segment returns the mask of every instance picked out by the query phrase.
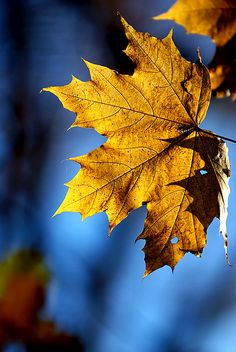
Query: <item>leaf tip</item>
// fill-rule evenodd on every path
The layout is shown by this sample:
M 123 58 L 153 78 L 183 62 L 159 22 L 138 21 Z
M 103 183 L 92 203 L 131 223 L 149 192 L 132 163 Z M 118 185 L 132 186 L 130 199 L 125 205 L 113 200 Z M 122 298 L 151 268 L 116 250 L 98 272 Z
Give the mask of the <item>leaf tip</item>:
M 87 60 L 85 58 L 81 57 L 82 63 L 83 61 L 86 65 Z M 73 76 L 73 75 L 72 74 L 72 76 Z
M 90 62 L 82 57 L 81 58 L 81 59 L 88 69 L 89 69 L 89 66 Z M 72 77 L 73 79 L 73 74 Z
M 153 20 L 170 20 L 171 18 L 167 16 L 167 12 L 163 13 L 162 13 L 158 15 L 152 17 Z
M 146 269 L 142 277 L 142 279 L 144 279 L 148 276 L 150 275 L 151 271 L 150 269 Z
M 60 87 L 53 86 L 49 86 L 49 87 L 42 88 L 40 92 L 40 93 L 43 92 L 49 92 L 57 96 L 58 92 L 58 88 Z
M 229 259 L 228 250 L 228 238 L 226 230 L 226 226 L 224 223 L 223 226 L 222 226 L 222 223 L 221 225 L 222 227 L 224 227 L 224 224 L 225 226 L 225 228 L 224 229 L 220 229 L 220 233 L 222 236 L 224 241 L 224 245 L 225 255 L 226 261 L 229 266 L 232 266 Z
M 115 226 L 114 224 L 110 224 L 109 222 L 108 233 L 108 237 L 111 237 L 111 234 Z
M 117 14 L 120 18 L 121 21 L 123 25 L 128 24 L 126 20 L 124 18 L 120 13 L 121 12 L 117 12 Z
M 169 32 L 167 36 L 167 38 L 171 38 L 169 39 L 173 40 L 173 36 L 174 28 L 172 27 Z
M 81 221 L 83 222 L 86 218 L 86 214 L 82 213 L 81 214 Z
M 50 92 L 52 87 L 45 87 L 41 89 L 40 92 L 41 93 L 47 91 L 49 91 Z
M 58 215 L 66 211 L 68 211 L 66 208 L 65 198 L 63 201 L 59 206 L 52 216 L 52 218 L 53 218 Z M 67 186 L 67 184 L 63 184 L 66 186 Z
M 73 125 L 74 123 L 72 125 L 67 128 L 66 132 L 70 131 L 71 129 L 75 127 L 75 125 Z
M 201 65 L 202 64 L 202 60 L 199 46 L 197 49 L 197 53 L 198 61 Z
M 79 157 L 70 157 L 66 159 L 69 161 L 73 161 L 79 163 L 78 158 Z M 67 185 L 67 184 L 66 183 L 66 185 Z
M 90 75 L 91 75 L 92 68 L 95 66 L 93 63 L 83 58 L 81 58 L 83 62 L 89 71 Z
M 62 212 L 60 211 L 59 210 L 60 206 L 54 213 L 52 216 L 52 218 L 53 218 L 60 214 Z
M 124 19 L 125 18 L 120 15 L 120 20 L 125 30 L 126 35 L 129 29 L 134 30 L 132 26 Z

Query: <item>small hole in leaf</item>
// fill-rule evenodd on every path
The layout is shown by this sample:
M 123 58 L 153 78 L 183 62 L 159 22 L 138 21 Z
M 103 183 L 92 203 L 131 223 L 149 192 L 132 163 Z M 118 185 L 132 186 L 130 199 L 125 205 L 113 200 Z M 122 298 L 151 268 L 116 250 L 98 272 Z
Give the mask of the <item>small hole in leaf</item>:
M 178 237 L 175 237 L 171 239 L 171 243 L 174 244 L 176 244 L 178 241 Z
M 207 170 L 203 169 L 201 171 L 200 169 L 200 174 L 203 175 L 207 174 L 209 172 Z

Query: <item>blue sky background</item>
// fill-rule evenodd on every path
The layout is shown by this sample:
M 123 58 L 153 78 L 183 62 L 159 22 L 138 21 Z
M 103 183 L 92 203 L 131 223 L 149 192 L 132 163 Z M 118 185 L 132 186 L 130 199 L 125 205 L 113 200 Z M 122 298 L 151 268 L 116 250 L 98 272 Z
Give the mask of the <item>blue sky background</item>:
M 105 139 L 94 131 L 76 128 L 67 131 L 74 118 L 73 113 L 64 110 L 58 100 L 49 93 L 39 93 L 42 88 L 52 85 L 63 85 L 69 82 L 72 74 L 83 80 L 89 80 L 89 74 L 80 57 L 113 68 L 118 65 L 108 44 L 106 29 L 107 23 L 117 21 L 116 9 L 138 30 L 148 32 L 162 39 L 174 26 L 174 39 L 182 54 L 189 60 L 197 60 L 196 50 L 199 46 L 204 63 L 209 63 L 214 54 L 214 45 L 208 37 L 187 34 L 183 28 L 169 21 L 154 22 L 151 17 L 166 10 L 174 1 L 149 0 L 127 1 L 96 1 L 90 5 L 86 2 L 33 0 L 11 2 L 24 9 L 24 21 L 19 24 L 24 30 L 26 40 L 18 48 L 9 27 L 9 16 L 13 10 L 7 1 L 1 0 L 1 22 L 2 27 L 0 39 L 2 50 L 0 61 L 1 83 L 1 130 L 0 134 L 2 171 L 1 171 L 0 196 L 3 211 L 6 204 L 6 199 L 11 199 L 8 212 L 2 212 L 0 232 L 0 251 L 3 257 L 17 248 L 33 245 L 41 250 L 52 273 L 52 279 L 48 289 L 47 300 L 42 315 L 54 320 L 59 328 L 74 334 L 79 334 L 88 352 L 172 352 L 188 352 L 192 351 L 211 352 L 234 352 L 236 343 L 236 239 L 235 207 L 236 199 L 236 180 L 235 176 L 236 154 L 236 144 L 228 143 L 232 172 L 228 223 L 230 267 L 226 264 L 222 239 L 219 235 L 219 222 L 216 218 L 208 229 L 208 242 L 201 259 L 188 253 L 177 266 L 173 274 L 167 266 L 142 279 L 144 264 L 142 248 L 143 242 L 134 243 L 135 238 L 142 230 L 146 212 L 145 207 L 136 210 L 113 231 L 111 238 L 107 237 L 108 222 L 105 214 L 98 214 L 82 222 L 79 214 L 67 213 L 51 218 L 66 193 L 65 182 L 71 179 L 78 170 L 78 166 L 65 160 L 69 157 L 84 154 L 100 145 Z M 32 192 L 27 196 L 27 187 L 18 187 L 17 192 L 8 184 L 9 170 L 12 166 L 11 138 L 19 133 L 21 121 L 16 118 L 18 111 L 14 105 L 15 97 L 22 103 L 25 129 L 32 132 L 27 142 L 33 146 L 36 138 L 40 138 L 42 151 L 40 163 L 36 162 L 38 150 L 30 149 L 31 154 L 21 160 L 24 164 L 19 177 L 30 177 L 34 166 L 37 170 L 37 179 L 31 181 Z M 230 99 L 218 100 L 213 98 L 203 127 L 230 138 L 236 138 L 235 117 L 235 104 Z

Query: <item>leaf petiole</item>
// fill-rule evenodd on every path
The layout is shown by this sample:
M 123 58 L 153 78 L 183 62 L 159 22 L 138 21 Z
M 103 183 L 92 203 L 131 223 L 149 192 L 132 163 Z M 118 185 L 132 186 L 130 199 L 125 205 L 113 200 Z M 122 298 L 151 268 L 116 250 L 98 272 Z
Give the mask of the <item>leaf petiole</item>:
M 209 135 L 215 136 L 222 139 L 226 140 L 233 143 L 236 143 L 236 140 L 220 135 L 214 133 L 200 128 L 198 126 L 197 130 L 205 133 Z

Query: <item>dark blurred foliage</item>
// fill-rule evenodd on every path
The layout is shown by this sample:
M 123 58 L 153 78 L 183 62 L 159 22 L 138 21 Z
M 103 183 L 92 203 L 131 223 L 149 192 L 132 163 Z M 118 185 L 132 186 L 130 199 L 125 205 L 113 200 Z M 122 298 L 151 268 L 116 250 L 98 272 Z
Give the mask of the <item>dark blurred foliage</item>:
M 71 236 L 77 231 L 73 221 L 81 222 L 80 217 L 63 217 L 51 220 L 51 216 L 63 198 L 65 175 L 59 174 L 59 168 L 64 170 L 65 164 L 60 167 L 61 160 L 78 152 L 71 149 L 84 142 L 86 151 L 80 148 L 79 153 L 84 153 L 101 143 L 101 139 L 90 131 L 70 132 L 72 137 L 62 138 L 72 121 L 56 100 L 38 92 L 45 86 L 67 84 L 72 73 L 88 80 L 88 73 L 80 60 L 81 56 L 89 60 L 129 74 L 133 72 L 133 64 L 122 52 L 127 43 L 117 15 L 118 10 L 137 30 L 150 31 L 152 35 L 164 36 L 174 25 L 167 22 L 160 25 L 150 17 L 165 11 L 175 1 L 141 0 L 2 0 L 0 15 L 0 46 L 1 98 L 0 161 L 1 165 L 0 178 L 0 257 L 5 258 L 18 248 L 35 248 L 42 254 L 51 273 L 51 280 L 48 286 L 48 295 L 43 291 L 39 294 L 44 297 L 37 307 L 50 319 L 42 319 L 50 322 L 43 327 L 39 326 L 34 338 L 26 341 L 24 334 L 17 333 L 17 342 L 24 342 L 29 351 L 79 351 L 77 343 L 80 337 L 86 351 L 107 352 L 158 351 L 167 352 L 208 351 L 204 344 L 210 331 L 213 335 L 214 322 L 220 321 L 224 315 L 235 307 L 236 287 L 235 275 L 226 267 L 221 272 L 219 267 L 224 266 L 223 251 L 219 250 L 219 263 L 208 257 L 200 263 L 190 259 L 180 266 L 182 277 L 177 268 L 174 277 L 166 270 L 140 282 L 143 268 L 142 256 L 130 257 L 140 250 L 132 243 L 141 229 L 145 212 L 144 208 L 137 210 L 114 231 L 113 239 L 106 241 L 105 216 L 96 220 L 87 243 L 82 233 L 76 233 L 77 243 Z M 182 53 L 189 59 L 196 59 L 195 49 L 201 45 L 203 59 L 209 62 L 214 48 L 209 39 L 205 42 L 197 36 L 187 37 L 182 29 L 176 26 L 175 40 Z M 69 346 L 62 336 L 58 345 L 43 344 L 37 336 L 41 330 L 52 331 L 54 326 L 73 337 Z M 233 108 L 230 102 L 213 102 L 211 115 L 216 109 L 222 116 L 233 114 Z M 213 117 L 214 127 L 220 129 L 225 120 Z M 16 338 L 15 332 L 8 332 L 8 340 Z M 58 181 L 62 194 L 53 193 L 60 188 L 54 186 Z M 108 342 L 104 345 L 104 339 L 113 341 L 112 349 Z M 31 288 L 31 293 L 37 295 L 40 290 Z M 26 295 L 27 283 L 22 286 Z M 230 228 L 235 234 L 235 225 Z
M 93 22 L 95 27 L 104 34 L 104 38 L 106 42 L 110 49 L 110 52 L 112 56 L 112 64 L 113 68 L 122 73 L 132 74 L 133 70 L 133 66 L 132 63 L 122 51 L 127 45 L 127 40 L 124 33 L 118 14 L 124 0 L 83 0 L 79 1 L 73 0 L 70 2 L 73 3 L 83 15 L 89 17 L 92 22 Z M 65 0 L 65 3 L 68 4 L 68 1 Z
M 226 96 L 231 96 L 232 99 L 236 100 L 236 84 L 235 80 L 236 74 L 236 55 L 235 57 L 236 49 L 236 36 L 235 36 L 222 47 L 216 47 L 216 53 L 209 67 L 211 75 L 213 92 L 217 97 L 222 98 Z

